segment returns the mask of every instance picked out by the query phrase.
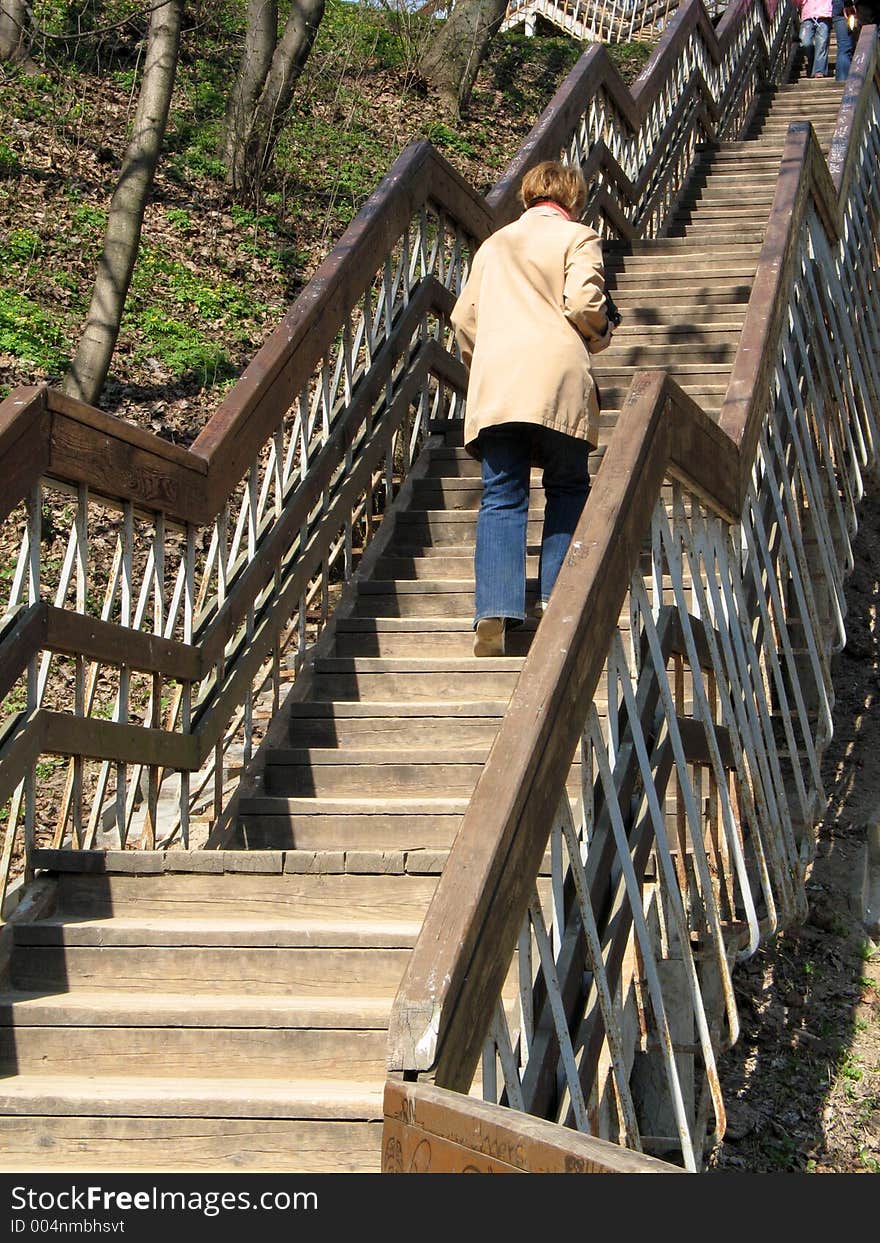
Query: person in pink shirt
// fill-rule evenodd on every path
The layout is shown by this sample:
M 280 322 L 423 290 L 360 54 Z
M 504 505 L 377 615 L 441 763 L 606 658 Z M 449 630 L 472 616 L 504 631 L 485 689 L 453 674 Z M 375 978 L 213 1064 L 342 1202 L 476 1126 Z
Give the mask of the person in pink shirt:
M 809 76 L 820 78 L 827 76 L 828 50 L 832 17 L 832 0 L 800 0 L 800 45 L 804 52 L 806 60 L 805 65 Z M 809 61 L 812 48 L 812 64 L 811 71 Z

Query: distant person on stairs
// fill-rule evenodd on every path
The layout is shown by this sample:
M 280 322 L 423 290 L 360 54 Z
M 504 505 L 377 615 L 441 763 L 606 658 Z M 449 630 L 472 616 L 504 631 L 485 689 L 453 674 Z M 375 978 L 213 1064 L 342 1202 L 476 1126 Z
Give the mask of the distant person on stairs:
M 856 39 L 855 18 L 855 8 L 845 0 L 833 0 L 832 9 L 832 20 L 835 36 L 836 53 L 835 70 L 835 81 L 840 82 L 847 81 Z
M 828 49 L 830 36 L 832 13 L 832 0 L 800 0 L 800 45 L 805 58 L 805 68 L 808 76 L 815 78 L 824 78 L 827 74 Z M 812 48 L 812 67 L 809 63 Z
M 475 557 L 475 656 L 504 655 L 506 629 L 525 620 L 525 568 L 531 466 L 541 466 L 546 503 L 539 564 L 540 610 L 546 605 L 589 492 L 588 451 L 597 444 L 599 404 L 589 356 L 610 344 L 612 328 L 606 301 L 601 239 L 593 229 L 578 222 L 588 192 L 581 173 L 557 161 L 544 161 L 525 175 L 519 193 L 525 210 L 518 220 L 490 236 L 476 252 L 468 280 L 452 312 L 452 322 L 469 378 L 464 445 L 482 464 L 483 490 L 477 525 Z

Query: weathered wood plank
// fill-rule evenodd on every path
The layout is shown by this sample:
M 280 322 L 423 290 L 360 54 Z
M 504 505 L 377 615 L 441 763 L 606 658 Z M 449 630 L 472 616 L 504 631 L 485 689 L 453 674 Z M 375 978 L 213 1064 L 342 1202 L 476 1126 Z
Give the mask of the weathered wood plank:
M 47 469 L 50 457 L 50 439 L 51 419 L 46 402 L 46 388 L 41 386 L 15 389 L 0 405 L 0 459 L 3 463 L 4 486 L 0 495 L 0 520 L 5 520 L 18 503 L 23 500 L 34 483 Z
M 678 1167 L 538 1118 L 431 1085 L 387 1079 L 385 1088 L 382 1168 L 384 1173 L 467 1173 L 516 1172 L 545 1173 L 683 1173 Z

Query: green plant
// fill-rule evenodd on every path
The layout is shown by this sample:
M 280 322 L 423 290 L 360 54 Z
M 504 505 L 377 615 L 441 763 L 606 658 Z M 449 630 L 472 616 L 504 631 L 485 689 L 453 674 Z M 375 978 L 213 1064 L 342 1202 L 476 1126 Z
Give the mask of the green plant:
M 860 1082 L 863 1078 L 863 1069 L 858 1062 L 858 1058 L 854 1057 L 850 1052 L 846 1052 L 841 1059 L 838 1066 L 839 1073 L 842 1077 L 852 1082 Z
M 3 252 L 4 261 L 18 263 L 29 263 L 40 255 L 43 249 L 43 243 L 41 237 L 33 229 L 23 228 L 14 230 L 8 235 Z
M 192 217 L 190 213 L 183 209 L 177 208 L 168 208 L 166 211 L 166 218 L 170 224 L 177 228 L 184 230 L 188 229 L 192 227 Z
M 98 229 L 103 231 L 106 227 L 107 221 L 107 211 L 89 204 L 83 203 L 76 206 L 71 213 L 72 223 L 79 229 Z
M 53 375 L 59 374 L 66 360 L 66 353 L 64 335 L 56 320 L 34 301 L 9 288 L 0 288 L 0 351 L 11 354 L 22 362 Z
M 112 75 L 114 82 L 124 90 L 129 92 L 134 88 L 137 78 L 136 70 L 132 67 L 115 71 Z
M 439 120 L 434 120 L 425 127 L 424 135 L 438 147 L 456 152 L 466 156 L 472 156 L 476 155 L 476 149 L 470 141 L 451 127 Z
M 168 316 L 165 308 L 153 305 L 146 308 L 138 318 L 138 326 L 144 337 L 144 343 L 137 352 L 140 358 L 155 356 L 176 378 L 191 373 L 199 377 L 204 385 L 231 372 L 231 364 L 223 347 L 215 342 L 207 340 L 189 324 Z
M 0 138 L 0 178 L 11 178 L 17 175 L 20 171 L 20 162 L 18 157 L 9 145 Z

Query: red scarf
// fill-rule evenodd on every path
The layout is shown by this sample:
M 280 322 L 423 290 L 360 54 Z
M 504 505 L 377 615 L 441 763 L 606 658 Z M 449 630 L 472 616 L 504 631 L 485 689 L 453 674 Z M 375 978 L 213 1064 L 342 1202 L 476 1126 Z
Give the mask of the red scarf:
M 540 199 L 531 204 L 532 207 L 543 206 L 549 207 L 565 218 L 566 220 L 571 221 L 572 217 L 564 208 L 552 199 Z

